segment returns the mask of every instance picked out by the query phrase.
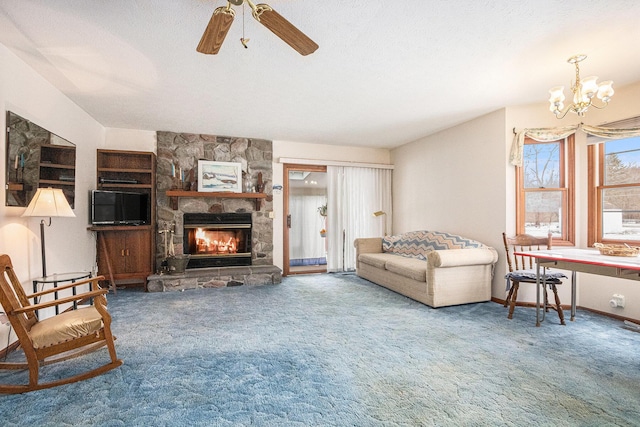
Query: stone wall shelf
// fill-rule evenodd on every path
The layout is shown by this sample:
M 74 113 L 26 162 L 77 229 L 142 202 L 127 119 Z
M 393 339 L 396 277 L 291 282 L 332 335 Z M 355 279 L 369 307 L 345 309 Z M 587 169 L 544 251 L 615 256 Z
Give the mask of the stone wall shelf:
M 167 190 L 166 195 L 169 199 L 172 210 L 178 210 L 178 202 L 180 197 L 197 198 L 236 198 L 255 199 L 256 207 L 256 211 L 260 211 L 262 199 L 266 199 L 267 195 L 264 193 L 246 193 L 224 192 L 200 192 L 194 191 L 172 190 Z

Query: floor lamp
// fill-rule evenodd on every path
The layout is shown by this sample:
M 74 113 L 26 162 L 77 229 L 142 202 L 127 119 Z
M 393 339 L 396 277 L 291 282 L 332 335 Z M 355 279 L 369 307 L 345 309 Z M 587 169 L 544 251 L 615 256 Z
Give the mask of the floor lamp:
M 56 189 L 50 188 L 38 188 L 22 217 L 48 217 L 49 219 L 47 226 L 51 226 L 51 217 L 76 217 L 61 189 Z M 45 233 L 44 234 L 45 218 L 40 221 L 41 246 L 42 266 L 42 276 L 46 277 Z
M 382 211 L 377 211 L 373 213 L 373 217 L 386 216 L 386 212 Z M 384 222 L 384 235 L 386 238 L 387 234 L 387 227 L 386 218 L 383 218 Z

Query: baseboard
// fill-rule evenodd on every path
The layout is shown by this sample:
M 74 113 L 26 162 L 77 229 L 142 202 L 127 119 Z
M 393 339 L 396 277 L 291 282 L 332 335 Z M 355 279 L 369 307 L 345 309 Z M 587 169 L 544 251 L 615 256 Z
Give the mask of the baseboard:
M 589 311 L 597 314 L 618 320 L 623 321 L 627 320 L 636 323 L 640 323 L 640 320 L 628 317 L 618 315 L 593 309 L 580 306 L 576 306 L 577 309 Z M 535 308 L 537 303 L 531 302 L 523 302 L 517 301 L 516 304 L 517 307 L 526 307 Z M 492 296 L 491 301 L 504 305 L 505 301 L 506 300 L 493 297 Z M 565 311 L 572 309 L 570 305 L 561 304 L 562 309 Z

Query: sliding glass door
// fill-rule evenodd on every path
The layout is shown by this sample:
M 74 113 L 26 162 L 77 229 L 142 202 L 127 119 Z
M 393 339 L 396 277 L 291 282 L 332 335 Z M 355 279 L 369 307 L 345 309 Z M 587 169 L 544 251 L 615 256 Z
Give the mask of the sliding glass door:
M 322 166 L 296 165 L 285 164 L 284 168 L 285 176 L 285 198 L 284 202 L 286 223 L 284 229 L 284 275 L 326 272 L 326 260 L 327 200 L 326 167 Z

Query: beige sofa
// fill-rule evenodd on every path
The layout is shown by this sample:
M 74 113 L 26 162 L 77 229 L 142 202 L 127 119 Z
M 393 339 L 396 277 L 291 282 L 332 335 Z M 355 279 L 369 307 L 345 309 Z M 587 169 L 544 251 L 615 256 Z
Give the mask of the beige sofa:
M 361 277 L 432 307 L 437 307 L 487 301 L 491 299 L 491 285 L 494 266 L 498 258 L 497 252 L 493 248 L 486 246 L 479 242 L 448 233 L 425 231 L 417 231 L 395 236 L 386 236 L 384 242 L 382 238 L 359 238 L 354 241 L 356 252 L 356 274 Z

